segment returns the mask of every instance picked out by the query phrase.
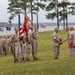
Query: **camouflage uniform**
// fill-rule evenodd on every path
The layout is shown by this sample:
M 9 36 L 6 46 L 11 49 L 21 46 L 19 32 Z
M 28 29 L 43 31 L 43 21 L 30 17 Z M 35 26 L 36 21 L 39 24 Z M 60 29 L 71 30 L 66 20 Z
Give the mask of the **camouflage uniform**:
M 39 60 L 37 58 L 37 54 L 38 42 L 38 32 L 37 31 L 38 30 L 32 32 L 32 52 L 33 60 Z
M 4 51 L 6 56 L 7 54 L 7 52 L 6 45 L 7 47 L 6 43 L 6 39 L 4 39 L 3 42 L 3 53 Z
M 60 51 L 59 52 L 60 47 L 59 43 L 54 41 L 54 40 L 58 40 L 58 42 L 60 38 L 58 33 L 54 32 L 52 36 L 52 43 L 54 55 L 54 59 L 58 59 L 58 58 Z
M 13 54 L 15 48 L 14 47 L 14 36 L 12 36 L 11 39 L 11 53 Z
M 69 27 L 66 27 L 67 37 L 63 42 L 67 41 L 68 42 L 68 46 L 70 57 L 73 57 L 73 47 L 69 45 L 69 42 L 71 38 L 71 32 Z
M 11 44 L 8 36 L 6 39 L 6 51 L 8 52 L 10 49 L 10 44 Z
M 75 57 L 75 31 L 73 30 L 74 31 L 70 31 L 69 34 L 69 39 L 71 39 L 73 43 L 73 45 L 74 46 L 70 47 L 69 48 L 70 57 Z
M 14 61 L 15 63 L 19 61 L 19 56 L 21 49 L 21 47 L 18 34 L 17 32 L 14 37 L 14 49 L 15 47 L 14 52 Z

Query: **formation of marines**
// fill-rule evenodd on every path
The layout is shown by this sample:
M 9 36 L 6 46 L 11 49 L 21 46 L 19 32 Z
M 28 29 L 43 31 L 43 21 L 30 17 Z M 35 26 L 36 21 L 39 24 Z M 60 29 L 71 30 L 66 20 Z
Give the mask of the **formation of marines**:
M 10 36 L 3 38 L 0 36 L 0 53 L 1 55 L 4 51 L 5 55 L 7 55 L 9 51 L 13 54 L 14 59 L 14 63 L 24 61 L 24 62 L 29 61 L 30 61 L 29 57 L 30 51 L 30 47 L 32 50 L 32 56 L 33 60 L 39 60 L 37 57 L 38 43 L 38 34 L 37 29 L 38 28 L 34 27 L 32 32 L 30 33 L 28 33 L 28 38 L 27 40 L 25 35 L 22 41 L 21 39 L 20 41 L 18 33 L 18 29 L 15 29 L 15 35 L 11 36 Z M 58 59 L 60 52 L 60 45 L 67 41 L 68 43 L 68 48 L 71 59 L 73 57 L 75 57 L 75 32 L 73 27 L 66 27 L 67 36 L 65 40 L 62 40 L 58 32 L 59 32 L 58 28 L 55 28 L 53 33 L 52 36 L 52 44 L 54 55 L 54 59 Z
M 14 59 L 14 63 L 24 61 L 25 62 L 26 61 L 30 61 L 29 56 L 30 52 L 30 48 L 32 48 L 32 56 L 33 60 L 39 60 L 37 57 L 38 43 L 38 34 L 37 29 L 34 25 L 33 30 L 30 34 L 28 31 L 28 34 L 27 32 L 28 36 L 25 35 L 26 34 L 24 30 L 25 30 L 23 26 L 22 31 L 23 29 L 24 36 L 23 39 L 20 39 L 19 33 L 19 29 L 16 28 L 15 30 L 15 34 L 9 37 L 8 35 L 7 37 L 3 38 L 0 36 L 0 54 L 2 54 L 4 52 L 6 56 L 10 50 L 13 55 Z M 52 36 L 52 44 L 54 55 L 54 59 L 58 59 L 60 51 L 60 45 L 67 41 L 68 41 L 68 47 L 70 55 L 70 57 L 75 57 L 75 32 L 73 27 L 66 27 L 67 37 L 65 40 L 62 40 L 59 35 L 58 30 L 59 32 L 58 28 L 55 28 L 53 33 Z M 26 13 L 24 14 L 30 22 L 32 22 L 29 18 Z M 28 23 L 27 28 L 29 28 L 29 24 Z
M 38 42 L 38 35 L 37 28 L 35 26 L 31 26 L 33 27 L 33 30 L 30 34 L 29 32 L 29 28 L 30 24 L 29 26 L 29 20 L 32 24 L 33 23 L 29 18 L 26 13 L 25 11 L 24 16 L 25 20 L 27 20 L 27 22 L 26 26 L 24 25 L 22 25 L 22 30 L 24 35 L 22 39 L 20 39 L 20 33 L 19 28 L 16 28 L 15 30 L 15 34 L 10 37 L 5 37 L 3 40 L 1 36 L 0 38 L 0 55 L 2 52 L 6 52 L 5 53 L 6 56 L 8 54 L 8 50 L 9 52 L 10 50 L 13 55 L 14 59 L 14 63 L 22 61 L 30 61 L 29 56 L 30 52 L 30 48 L 32 48 L 32 54 L 33 60 L 40 60 L 37 58 L 37 54 Z M 25 27 L 27 29 L 25 31 Z M 27 33 L 26 35 L 26 31 L 27 30 Z
M 17 29 L 15 30 L 14 41 L 13 40 L 14 44 L 14 51 L 13 49 L 14 53 L 13 51 L 14 57 L 14 61 L 15 63 L 18 62 L 22 60 L 23 61 L 30 61 L 29 57 L 30 51 L 30 45 L 32 48 L 32 52 L 33 60 L 38 60 L 37 55 L 37 45 L 38 41 L 37 43 L 38 39 L 38 35 L 37 30 L 34 26 L 33 32 L 32 33 L 28 33 L 28 39 L 26 36 L 22 39 L 24 40 L 20 40 L 18 34 L 18 30 Z M 27 39 L 26 40 L 26 38 L 27 38 Z
M 2 54 L 4 52 L 6 56 L 11 49 L 11 51 L 12 54 L 12 50 L 11 47 L 12 49 L 11 38 L 12 37 L 7 36 L 9 37 L 4 37 L 0 36 L 0 54 Z

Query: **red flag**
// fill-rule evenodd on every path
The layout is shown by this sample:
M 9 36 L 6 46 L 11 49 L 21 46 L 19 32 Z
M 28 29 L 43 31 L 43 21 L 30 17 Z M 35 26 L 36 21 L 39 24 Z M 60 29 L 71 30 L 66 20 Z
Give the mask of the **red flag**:
M 27 20 L 28 21 L 32 23 L 34 22 L 31 20 L 30 19 L 27 15 L 27 13 L 25 11 L 24 14 Z
M 27 27 L 28 23 L 26 16 L 24 19 L 24 25 L 23 23 L 24 30 L 26 34 L 26 37 L 28 37 L 28 25 Z
M 31 21 L 29 17 L 28 17 L 26 12 L 24 12 L 24 17 L 25 15 L 24 20 L 24 24 L 23 25 L 26 36 L 27 38 L 28 36 L 28 21 L 32 23 L 34 22 L 32 21 Z
M 41 24 L 41 28 L 46 28 L 46 25 L 45 24 Z

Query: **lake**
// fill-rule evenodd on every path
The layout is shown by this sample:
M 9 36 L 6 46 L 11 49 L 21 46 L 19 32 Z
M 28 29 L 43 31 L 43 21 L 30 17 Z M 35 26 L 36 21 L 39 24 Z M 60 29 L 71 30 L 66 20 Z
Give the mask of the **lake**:
M 41 28 L 41 26 L 39 26 L 39 31 L 38 29 L 39 32 L 48 31 L 52 31 L 58 26 L 53 25 L 55 26 L 46 26 L 46 28 Z M 63 26 L 61 26 L 60 25 L 59 30 L 63 30 Z M 69 27 L 74 27 L 75 29 L 75 25 L 69 25 Z

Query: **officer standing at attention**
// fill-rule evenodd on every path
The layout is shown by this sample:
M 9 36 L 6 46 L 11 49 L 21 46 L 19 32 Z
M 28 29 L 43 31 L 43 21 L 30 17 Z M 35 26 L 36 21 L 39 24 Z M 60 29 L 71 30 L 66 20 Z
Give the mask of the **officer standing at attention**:
M 70 57 L 75 57 L 75 32 L 73 27 L 70 27 L 70 31 L 69 40 L 68 44 L 70 52 Z
M 59 35 L 58 32 L 59 31 L 57 27 L 56 29 L 55 27 L 54 32 L 52 35 L 52 43 L 54 55 L 54 59 L 58 59 L 58 58 L 60 51 L 59 52 L 60 48 L 60 44 L 62 44 L 62 40 L 61 40 Z
M 32 51 L 33 60 L 40 60 L 37 58 L 37 54 L 38 42 L 38 35 L 37 28 L 35 26 L 31 36 L 31 39 Z
M 66 27 L 67 37 L 65 40 L 62 41 L 65 42 L 67 41 L 68 42 L 68 46 L 70 57 L 73 57 L 73 48 L 71 43 L 70 45 L 71 34 L 70 36 L 71 30 L 70 32 L 70 27 Z
M 15 29 L 14 42 L 14 53 L 13 51 L 14 55 L 14 63 L 19 62 L 19 56 L 21 48 L 19 37 L 18 30 L 19 29 Z

